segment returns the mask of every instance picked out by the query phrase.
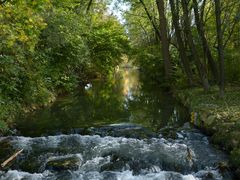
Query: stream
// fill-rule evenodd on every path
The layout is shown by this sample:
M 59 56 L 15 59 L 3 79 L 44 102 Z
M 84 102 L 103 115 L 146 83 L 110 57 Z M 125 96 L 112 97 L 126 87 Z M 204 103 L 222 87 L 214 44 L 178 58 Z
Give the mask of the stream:
M 23 149 L 22 153 L 13 161 L 0 171 L 0 180 L 7 180 L 30 179 L 37 180 L 54 179 L 73 180 L 77 179 L 90 180 L 153 180 L 207 179 L 232 179 L 231 172 L 223 166 L 228 160 L 228 155 L 212 146 L 207 137 L 188 123 L 190 118 L 187 109 L 175 100 L 170 94 L 151 84 L 151 80 L 145 81 L 141 80 L 139 71 L 135 68 L 124 67 L 120 69 L 113 77 L 107 80 L 97 80 L 83 88 L 79 88 L 73 94 L 58 98 L 51 107 L 46 108 L 30 113 L 21 115 L 15 122 L 16 130 L 12 136 L 0 137 L 0 159 L 1 163 L 18 150 Z

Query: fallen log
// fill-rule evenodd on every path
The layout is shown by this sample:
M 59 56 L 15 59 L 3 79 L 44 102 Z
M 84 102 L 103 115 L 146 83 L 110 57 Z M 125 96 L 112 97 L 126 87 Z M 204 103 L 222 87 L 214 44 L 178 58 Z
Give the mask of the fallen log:
M 1 164 L 2 169 L 3 168 L 10 162 L 18 156 L 23 150 L 22 148 L 21 150 L 20 150 L 15 153 Z

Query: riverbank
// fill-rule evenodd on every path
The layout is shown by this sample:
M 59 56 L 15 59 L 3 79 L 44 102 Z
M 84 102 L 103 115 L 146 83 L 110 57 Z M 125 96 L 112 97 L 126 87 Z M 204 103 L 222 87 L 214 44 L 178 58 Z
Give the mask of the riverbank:
M 191 121 L 194 125 L 202 130 L 209 135 L 212 143 L 218 146 L 222 149 L 230 153 L 230 162 L 232 166 L 236 169 L 240 176 L 240 87 L 227 87 L 226 92 L 224 98 L 219 98 L 218 88 L 214 87 L 208 93 L 204 93 L 201 88 L 195 88 L 191 89 L 179 90 L 175 92 L 175 96 L 187 107 L 188 107 L 191 113 Z
M 18 100 L 5 101 L 1 101 L 2 103 L 0 107 L 0 136 L 11 134 L 14 134 L 14 122 L 19 114 L 32 112 L 33 111 L 46 107 L 50 106 L 56 99 L 56 97 L 59 95 L 56 93 L 51 93 L 51 96 L 48 96 L 45 101 L 44 103 L 38 102 L 40 103 L 25 104 L 27 103 L 16 101 Z

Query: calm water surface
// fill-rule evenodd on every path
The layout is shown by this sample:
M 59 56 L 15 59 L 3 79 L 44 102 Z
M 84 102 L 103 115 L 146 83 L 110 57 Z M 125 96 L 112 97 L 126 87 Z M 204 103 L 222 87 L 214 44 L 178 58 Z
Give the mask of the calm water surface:
M 189 119 L 185 108 L 178 104 L 172 96 L 165 92 L 164 94 L 158 87 L 140 81 L 138 69 L 130 68 L 125 68 L 118 71 L 112 79 L 101 81 L 96 81 L 91 84 L 86 85 L 84 89 L 77 90 L 75 94 L 65 97 L 60 98 L 55 102 L 51 108 L 47 108 L 36 112 L 26 117 L 20 117 L 16 123 L 18 129 L 23 136 L 32 136 L 30 137 L 60 133 L 67 133 L 72 130 L 82 128 L 97 127 L 111 124 L 126 123 L 132 123 L 141 125 L 147 127 L 156 132 L 158 130 L 169 125 L 174 126 L 180 126 Z

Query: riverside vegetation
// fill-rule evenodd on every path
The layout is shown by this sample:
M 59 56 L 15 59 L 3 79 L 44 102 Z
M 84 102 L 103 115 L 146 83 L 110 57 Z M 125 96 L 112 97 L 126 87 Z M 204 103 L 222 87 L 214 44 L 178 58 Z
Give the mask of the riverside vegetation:
M 85 84 L 90 79 L 97 77 L 105 77 L 111 75 L 115 66 L 121 62 L 121 55 L 125 52 L 128 47 L 128 40 L 123 28 L 114 16 L 109 16 L 105 11 L 107 3 L 103 2 L 95 6 L 93 10 L 87 9 L 88 5 L 87 1 L 76 2 L 71 0 L 65 1 L 51 1 L 47 0 L 35 1 L 22 0 L 24 1 L 9 1 L 1 2 L 0 9 L 0 111 L 0 130 L 5 131 L 18 112 L 26 111 L 47 105 L 54 100 L 58 94 L 69 93 L 81 84 Z
M 203 130 L 206 133 L 211 136 L 211 142 L 217 145 L 221 148 L 229 152 L 231 156 L 230 160 L 232 164 L 235 168 L 240 168 L 240 137 L 239 139 L 240 131 L 240 98 L 240 87 L 227 87 L 226 92 L 224 98 L 219 98 L 217 89 L 216 87 L 207 93 L 203 93 L 199 88 L 180 90 L 175 93 L 178 98 L 188 107 L 190 108 L 191 116 L 191 122 L 196 126 Z M 240 169 L 238 169 L 238 174 Z
M 0 128 L 1 133 L 6 132 L 9 126 L 14 126 L 14 120 L 17 114 L 49 105 L 57 96 L 72 93 L 78 86 L 82 86 L 96 78 L 109 78 L 113 76 L 115 67 L 122 63 L 124 55 L 145 74 L 149 81 L 158 85 L 165 90 L 171 89 L 175 94 L 192 112 L 192 123 L 203 129 L 211 136 L 212 142 L 218 144 L 231 154 L 231 161 L 237 171 L 240 171 L 240 124 L 239 110 L 240 104 L 239 96 L 240 84 L 240 30 L 240 0 L 167 0 L 105 0 L 101 1 L 95 0 L 68 0 L 64 1 L 50 0 L 31 1 L 3 0 L 0 3 Z

